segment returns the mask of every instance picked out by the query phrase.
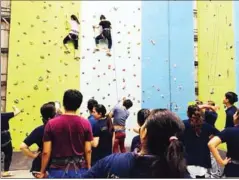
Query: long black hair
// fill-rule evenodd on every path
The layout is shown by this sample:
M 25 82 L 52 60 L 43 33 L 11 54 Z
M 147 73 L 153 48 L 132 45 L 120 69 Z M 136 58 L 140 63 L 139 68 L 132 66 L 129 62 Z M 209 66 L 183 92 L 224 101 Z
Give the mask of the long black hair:
M 189 121 L 197 136 L 200 136 L 202 126 L 204 121 L 203 118 L 203 114 L 200 108 L 196 105 L 189 105 L 188 108 L 187 113 L 189 120 Z
M 107 122 L 108 131 L 111 133 L 113 132 L 113 124 L 111 118 L 110 119 L 107 115 L 106 117 L 106 111 L 107 113 L 105 106 L 101 104 L 95 104 L 94 107 L 96 112 L 100 114 L 101 114 L 102 118 L 106 118 Z
M 100 20 L 105 20 L 107 18 L 103 15 L 101 15 L 100 18 Z
M 56 109 L 54 105 L 50 102 L 43 104 L 41 108 L 40 109 L 40 110 L 42 117 L 43 124 L 46 125 L 48 121 L 49 120 L 55 117 L 56 115 Z
M 80 24 L 79 20 L 78 19 L 75 15 L 71 15 L 71 18 L 79 24 Z
M 146 146 L 148 153 L 156 156 L 158 158 L 151 164 L 152 174 L 152 178 L 175 178 L 184 177 L 186 170 L 186 165 L 184 157 L 184 151 L 183 144 L 176 137 L 180 136 L 184 129 L 184 124 L 175 114 L 170 111 L 166 109 L 154 109 L 150 114 L 145 123 L 145 127 L 147 130 L 147 135 Z

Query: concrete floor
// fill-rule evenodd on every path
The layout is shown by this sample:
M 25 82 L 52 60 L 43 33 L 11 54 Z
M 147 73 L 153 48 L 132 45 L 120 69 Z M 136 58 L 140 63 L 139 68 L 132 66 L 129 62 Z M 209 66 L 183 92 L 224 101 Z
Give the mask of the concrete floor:
M 13 175 L 13 176 L 5 178 L 1 177 L 1 179 L 9 179 L 24 178 L 33 178 L 32 174 L 28 171 L 30 170 L 19 170 L 15 171 L 11 171 L 11 172 Z

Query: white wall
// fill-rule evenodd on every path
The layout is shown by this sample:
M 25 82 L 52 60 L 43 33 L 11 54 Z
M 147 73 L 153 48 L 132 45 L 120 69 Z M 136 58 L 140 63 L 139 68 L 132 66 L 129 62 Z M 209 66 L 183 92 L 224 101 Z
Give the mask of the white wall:
M 87 115 L 87 100 L 93 97 L 100 103 L 105 105 L 108 110 L 112 109 L 114 105 L 116 105 L 118 100 L 123 98 L 124 96 L 129 98 L 133 101 L 134 105 L 130 110 L 131 114 L 126 123 L 127 128 L 132 128 L 136 126 L 136 113 L 141 107 L 141 29 L 141 1 L 131 1 L 133 2 L 125 1 L 83 1 L 81 4 L 81 34 L 82 34 L 80 47 L 81 51 L 80 82 L 80 89 L 84 96 L 84 101 L 81 110 L 86 117 Z M 112 52 L 112 57 L 107 57 L 105 50 L 103 50 L 94 54 L 93 52 L 95 45 L 94 36 L 98 35 L 97 31 L 94 33 L 92 26 L 99 24 L 99 18 L 101 14 L 104 14 L 108 20 L 112 22 L 112 37 L 113 41 Z M 132 139 L 135 133 L 127 131 L 126 145 L 130 145 Z

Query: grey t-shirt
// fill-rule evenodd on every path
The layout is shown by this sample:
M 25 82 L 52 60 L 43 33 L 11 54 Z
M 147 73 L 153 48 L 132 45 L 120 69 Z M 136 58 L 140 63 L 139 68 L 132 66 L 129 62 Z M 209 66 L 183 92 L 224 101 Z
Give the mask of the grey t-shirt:
M 118 105 L 116 105 L 113 110 L 114 120 L 113 118 L 113 123 L 114 125 L 125 126 L 126 120 L 127 119 L 129 115 L 129 111 L 123 106 L 121 107 Z

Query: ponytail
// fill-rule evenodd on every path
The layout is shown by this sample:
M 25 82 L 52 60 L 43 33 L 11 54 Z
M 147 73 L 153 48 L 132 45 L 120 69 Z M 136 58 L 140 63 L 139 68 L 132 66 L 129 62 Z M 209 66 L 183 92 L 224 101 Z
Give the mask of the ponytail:
M 186 162 L 184 156 L 184 150 L 183 145 L 180 141 L 176 140 L 172 140 L 174 141 L 171 141 L 167 149 L 167 150 L 166 154 L 159 157 L 153 162 L 151 166 L 152 171 L 152 178 L 166 178 L 164 177 L 171 178 L 182 178 L 185 176 L 186 168 Z

